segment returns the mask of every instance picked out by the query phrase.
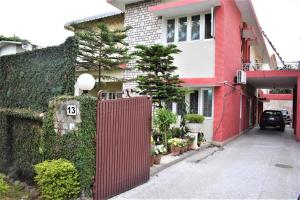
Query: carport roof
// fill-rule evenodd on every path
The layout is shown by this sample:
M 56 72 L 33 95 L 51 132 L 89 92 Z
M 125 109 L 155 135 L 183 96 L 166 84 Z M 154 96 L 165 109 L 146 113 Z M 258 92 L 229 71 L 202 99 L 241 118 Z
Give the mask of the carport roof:
M 249 84 L 256 88 L 261 89 L 285 88 L 294 88 L 297 84 L 297 80 L 300 75 L 300 70 L 272 70 L 268 71 L 248 71 L 246 72 L 247 78 L 247 84 Z

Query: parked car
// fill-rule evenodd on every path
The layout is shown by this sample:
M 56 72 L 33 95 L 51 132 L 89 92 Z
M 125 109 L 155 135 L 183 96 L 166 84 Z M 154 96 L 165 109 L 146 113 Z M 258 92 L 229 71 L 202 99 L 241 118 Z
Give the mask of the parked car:
M 281 110 L 282 113 L 285 120 L 285 123 L 289 125 L 291 124 L 291 117 L 288 111 L 286 110 Z
M 260 124 L 260 129 L 265 129 L 267 127 L 273 127 L 277 128 L 277 127 L 281 130 L 279 131 L 284 131 L 285 129 L 285 121 L 282 112 L 279 110 L 265 110 L 262 115 L 261 117 Z

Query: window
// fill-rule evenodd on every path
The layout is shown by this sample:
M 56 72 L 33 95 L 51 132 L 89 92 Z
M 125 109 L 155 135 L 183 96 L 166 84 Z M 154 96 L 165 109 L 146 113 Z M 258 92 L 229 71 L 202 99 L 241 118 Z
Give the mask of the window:
M 211 14 L 205 14 L 205 39 L 207 39 L 212 38 L 211 31 Z
M 191 36 L 191 40 L 199 40 L 200 38 L 200 15 L 195 15 L 197 16 L 192 16 L 191 20 L 192 20 Z
M 196 91 L 192 91 L 194 92 L 190 94 L 190 113 L 193 114 L 198 114 L 198 104 L 199 96 L 199 92 L 198 90 L 194 90 Z
M 173 109 L 173 103 L 171 102 L 166 102 L 166 106 L 165 104 L 166 109 L 168 109 L 170 111 L 174 110 Z
M 212 17 L 211 13 L 207 13 L 209 14 L 200 14 L 196 15 L 179 17 L 171 19 L 167 19 L 166 22 L 165 28 L 166 34 L 166 42 L 169 43 L 200 40 L 203 39 L 208 39 L 212 38 L 212 22 L 213 22 L 211 18 Z
M 187 17 L 182 17 L 184 18 L 179 18 L 179 22 L 178 35 L 178 41 L 186 41 L 187 39 Z
M 202 115 L 206 117 L 212 117 L 212 97 L 213 99 L 212 93 L 212 89 L 203 89 L 202 92 Z
M 122 98 L 122 92 L 102 92 L 102 99 L 107 100 L 117 99 Z
M 170 43 L 175 41 L 175 19 L 171 19 L 167 21 L 167 43 Z

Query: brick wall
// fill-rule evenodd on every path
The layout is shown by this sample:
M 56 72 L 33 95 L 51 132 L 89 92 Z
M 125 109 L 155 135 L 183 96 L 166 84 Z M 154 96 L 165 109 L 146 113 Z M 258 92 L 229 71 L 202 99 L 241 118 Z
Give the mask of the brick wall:
M 159 4 L 162 0 L 150 0 L 137 3 L 126 5 L 125 18 L 125 26 L 129 26 L 133 28 L 128 31 L 127 41 L 129 44 L 130 51 L 133 51 L 135 46 L 139 44 L 150 45 L 156 43 L 161 43 L 161 33 L 162 21 L 148 11 L 149 7 Z M 133 69 L 135 62 L 133 61 L 129 63 L 124 75 L 124 79 L 130 79 L 134 78 L 140 73 Z M 136 88 L 136 83 L 132 82 L 128 82 L 123 84 L 123 90 L 129 89 L 130 90 Z

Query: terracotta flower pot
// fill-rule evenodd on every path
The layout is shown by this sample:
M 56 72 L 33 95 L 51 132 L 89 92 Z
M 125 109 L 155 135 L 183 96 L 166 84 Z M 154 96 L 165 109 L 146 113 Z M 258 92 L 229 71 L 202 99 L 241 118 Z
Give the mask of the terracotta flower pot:
M 193 150 L 193 143 L 189 144 L 188 143 L 187 149 L 189 150 Z
M 160 164 L 161 159 L 161 155 L 158 155 L 154 156 L 154 164 L 158 165 L 159 164 Z
M 184 148 L 182 146 L 180 149 L 180 154 L 183 154 L 184 152 Z
M 181 151 L 181 147 L 173 147 L 172 145 L 171 149 L 171 153 L 174 157 L 175 156 L 179 155 Z
M 154 165 L 154 156 L 151 155 L 150 158 L 150 167 Z

